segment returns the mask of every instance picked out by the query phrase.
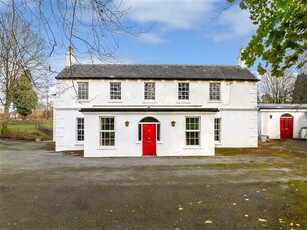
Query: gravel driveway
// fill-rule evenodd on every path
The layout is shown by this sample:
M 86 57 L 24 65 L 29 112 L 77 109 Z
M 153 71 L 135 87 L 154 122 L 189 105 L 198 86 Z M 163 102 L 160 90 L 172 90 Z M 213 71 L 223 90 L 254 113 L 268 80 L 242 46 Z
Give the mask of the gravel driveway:
M 305 219 L 307 211 L 306 194 L 306 141 L 279 142 L 256 149 L 232 150 L 232 156 L 200 157 L 157 157 L 135 158 L 105 158 L 91 159 L 55 152 L 49 148 L 49 143 L 18 142 L 0 139 L 0 229 L 263 229 L 307 229 L 307 224 Z M 221 150 L 221 154 L 227 155 L 227 150 Z M 262 154 L 261 149 L 266 150 Z

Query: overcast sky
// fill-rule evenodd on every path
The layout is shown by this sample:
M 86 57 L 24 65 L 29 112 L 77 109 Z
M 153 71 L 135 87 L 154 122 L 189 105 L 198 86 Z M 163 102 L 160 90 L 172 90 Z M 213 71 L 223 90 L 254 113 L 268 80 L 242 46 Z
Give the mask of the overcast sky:
M 246 46 L 256 29 L 249 19 L 248 12 L 241 10 L 237 4 L 225 10 L 227 6 L 226 0 L 126 0 L 125 7 L 129 9 L 125 18 L 125 23 L 133 25 L 137 28 L 147 32 L 141 33 L 136 36 L 126 35 L 120 36 L 119 43 L 120 47 L 117 53 L 117 59 L 112 62 L 126 63 L 149 64 L 206 64 L 233 65 L 237 64 L 237 59 L 239 55 L 239 49 Z M 65 65 L 65 57 L 63 52 L 63 56 L 59 57 L 55 56 L 51 61 L 53 68 L 60 71 Z M 86 63 L 86 60 L 80 58 L 80 62 Z

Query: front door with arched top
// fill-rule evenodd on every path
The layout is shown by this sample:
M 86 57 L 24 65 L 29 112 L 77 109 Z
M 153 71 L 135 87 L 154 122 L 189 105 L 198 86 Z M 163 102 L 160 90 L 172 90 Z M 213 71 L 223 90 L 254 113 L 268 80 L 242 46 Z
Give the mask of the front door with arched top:
M 152 117 L 146 117 L 146 118 L 141 119 L 139 128 L 141 128 L 141 132 L 142 148 L 143 156 L 155 156 L 156 154 L 156 147 L 157 141 L 159 138 L 159 126 L 160 124 L 158 120 Z
M 156 155 L 156 124 L 143 124 L 142 130 L 143 136 L 142 143 L 143 151 L 143 155 Z
M 283 139 L 292 139 L 293 137 L 293 116 L 290 114 L 283 114 L 280 118 L 280 138 Z

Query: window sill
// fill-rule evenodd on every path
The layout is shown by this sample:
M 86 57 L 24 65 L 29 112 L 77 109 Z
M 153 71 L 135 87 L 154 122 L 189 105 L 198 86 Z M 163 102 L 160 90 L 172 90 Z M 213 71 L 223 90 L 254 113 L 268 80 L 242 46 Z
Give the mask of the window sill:
M 179 100 L 175 102 L 178 104 L 191 104 L 191 101 L 189 100 Z
M 122 103 L 122 101 L 120 100 L 112 100 L 108 101 L 108 103 Z
M 96 149 L 98 150 L 116 150 L 118 149 L 114 146 L 112 146 L 106 147 L 108 146 L 105 147 L 101 146 Z
M 76 141 L 75 146 L 84 146 L 84 142 L 77 142 Z
M 90 100 L 86 99 L 79 99 L 75 101 L 78 103 L 90 103 Z
M 216 141 L 213 143 L 217 146 L 221 146 L 222 144 L 222 142 Z
M 142 102 L 144 104 L 155 104 L 159 103 L 155 100 L 147 100 Z
M 182 149 L 202 149 L 202 147 L 198 145 L 199 146 L 186 146 Z
M 222 101 L 221 100 L 217 101 L 211 100 L 210 102 L 210 100 L 206 102 L 211 103 L 222 103 Z

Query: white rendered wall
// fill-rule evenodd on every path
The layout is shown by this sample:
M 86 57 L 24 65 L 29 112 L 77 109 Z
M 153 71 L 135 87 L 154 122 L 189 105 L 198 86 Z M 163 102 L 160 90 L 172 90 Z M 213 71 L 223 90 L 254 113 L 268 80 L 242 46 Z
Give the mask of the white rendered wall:
M 305 109 L 297 110 L 281 109 L 278 109 L 274 110 L 261 110 L 259 111 L 260 115 L 260 121 L 261 119 L 260 125 L 261 135 L 268 135 L 270 139 L 280 139 L 280 118 L 282 115 L 287 113 L 292 115 L 293 117 L 293 138 L 299 138 L 299 133 L 301 128 L 303 127 L 307 127 L 307 110 Z M 272 115 L 272 118 L 270 118 L 270 115 Z
M 239 111 L 223 110 L 216 114 L 214 118 L 221 118 L 221 142 L 216 142 L 216 147 L 258 147 L 258 130 L 257 123 L 258 119 L 256 110 L 252 111 Z
M 160 121 L 161 135 L 160 140 L 157 144 L 157 156 L 210 156 L 214 155 L 213 124 L 214 118 L 214 114 L 208 114 L 204 115 L 196 114 L 189 114 L 189 116 L 193 116 L 200 117 L 201 129 L 201 133 L 200 146 L 185 146 L 185 115 L 181 114 L 148 114 L 150 113 L 136 114 L 130 113 L 129 115 L 117 113 L 113 115 L 115 119 L 115 147 L 99 147 L 99 138 L 100 116 L 110 116 L 110 114 L 97 113 L 85 114 L 85 132 L 84 157 L 113 157 L 142 156 L 142 142 L 138 140 L 138 125 L 140 120 L 150 115 Z M 175 128 L 170 125 L 172 121 L 176 122 Z M 125 121 L 129 121 L 129 126 L 125 127 Z
M 77 139 L 77 119 L 75 118 L 81 118 L 85 116 L 77 110 L 59 110 L 55 109 L 54 112 L 54 119 L 55 117 L 54 123 L 56 124 L 55 137 L 56 147 L 56 151 L 73 150 L 83 150 L 83 142 L 78 142 Z
M 203 106 L 209 108 L 217 108 L 221 107 L 228 108 L 256 108 L 257 104 L 257 82 L 237 81 L 216 81 L 221 83 L 221 101 L 215 102 L 209 100 L 209 81 L 188 81 L 190 84 L 190 98 L 188 101 L 178 100 L 178 81 L 156 81 L 156 99 L 153 101 L 144 101 L 144 81 L 142 80 L 117 81 L 121 83 L 121 101 L 110 100 L 110 82 L 114 82 L 107 80 L 80 80 L 76 81 L 68 80 L 63 81 L 59 81 L 57 94 L 60 96 L 56 102 L 56 107 L 70 108 L 83 107 L 91 107 L 97 105 L 111 106 L 120 105 L 145 105 L 149 104 L 156 105 L 163 105 L 167 106 L 172 105 L 194 105 Z M 77 82 L 89 82 L 89 100 L 80 102 L 76 98 Z
M 217 147 L 253 147 L 257 146 L 257 111 L 257 83 L 253 82 L 233 81 L 217 81 L 221 83 L 221 101 L 217 102 L 209 101 L 209 81 L 189 81 L 190 85 L 190 100 L 186 101 L 178 101 L 178 81 L 156 81 L 156 100 L 152 101 L 144 101 L 144 80 L 137 80 L 121 81 L 122 100 L 118 101 L 110 101 L 110 80 L 87 80 L 89 83 L 89 100 L 80 102 L 76 98 L 77 81 L 67 80 L 65 81 L 58 81 L 58 89 L 57 96 L 54 100 L 54 137 L 57 151 L 68 150 L 76 150 L 83 149 L 83 144 L 76 141 L 76 118 L 85 116 L 78 111 L 82 108 L 103 107 L 145 106 L 184 107 L 193 107 L 218 108 L 221 112 L 216 115 L 216 117 L 222 116 L 221 142 L 216 144 Z M 211 143 L 207 145 L 207 138 L 201 141 L 206 145 L 199 149 L 186 149 L 181 146 L 179 151 L 177 141 L 184 132 L 172 132 L 180 128 L 179 124 L 174 128 L 168 129 L 164 122 L 170 126 L 170 121 L 174 120 L 173 115 L 168 117 L 166 113 L 165 116 L 158 117 L 161 123 L 161 143 L 157 143 L 157 154 L 166 153 L 170 155 L 201 154 L 205 151 L 209 156 L 214 153 Z M 85 121 L 85 140 L 84 144 L 86 149 L 93 150 L 92 144 L 98 144 L 96 134 L 89 132 L 91 128 L 96 127 L 99 121 L 97 114 L 89 115 L 87 113 Z M 128 115 L 133 122 L 127 129 L 120 129 L 121 131 L 115 139 L 125 141 L 130 133 L 124 133 L 137 127 L 132 126 L 144 117 L 136 115 Z M 141 142 L 134 145 L 126 145 L 121 154 L 127 156 L 130 154 L 141 154 Z M 202 125 L 205 125 L 202 131 L 208 137 L 213 136 L 213 119 L 208 118 L 202 120 Z M 167 137 L 167 144 L 164 144 L 162 137 L 169 132 L 173 134 Z M 122 115 L 117 120 L 117 122 L 124 122 L 126 116 Z M 113 156 L 116 151 L 109 150 L 103 152 Z M 95 153 L 102 152 L 95 147 Z

